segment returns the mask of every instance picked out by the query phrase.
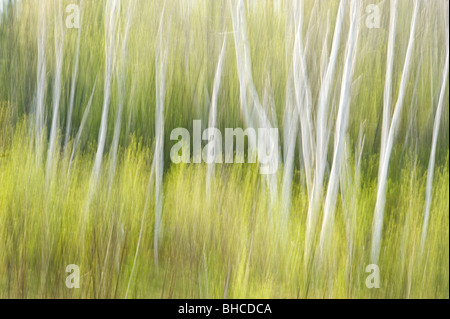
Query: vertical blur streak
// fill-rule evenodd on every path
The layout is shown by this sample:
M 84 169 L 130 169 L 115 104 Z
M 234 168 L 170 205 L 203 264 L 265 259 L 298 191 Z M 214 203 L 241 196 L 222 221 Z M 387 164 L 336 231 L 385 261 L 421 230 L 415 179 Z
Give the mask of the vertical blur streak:
M 305 243 L 305 262 L 308 262 L 308 258 L 315 231 L 317 221 L 317 217 L 320 206 L 320 201 L 326 164 L 329 133 L 327 121 L 328 106 L 330 97 L 330 93 L 332 90 L 333 79 L 336 67 L 337 59 L 340 43 L 346 0 L 341 0 L 338 11 L 330 56 L 324 75 L 320 89 L 319 95 L 317 116 L 316 123 L 316 151 L 315 172 L 313 188 L 308 208 Z
M 61 92 L 61 79 L 63 55 L 64 39 L 64 34 L 61 1 L 57 0 L 59 4 L 55 6 L 55 31 L 54 35 L 55 39 L 55 52 L 56 68 L 53 88 L 52 107 L 53 111 L 49 143 L 46 166 L 46 185 L 48 186 L 50 175 L 52 168 L 52 161 L 56 145 L 59 117 L 59 112 Z
M 351 4 L 351 21 L 346 51 L 345 63 L 344 65 L 342 83 L 339 106 L 336 123 L 335 134 L 334 152 L 332 166 L 329 179 L 324 208 L 324 214 L 320 238 L 320 251 L 323 252 L 324 246 L 328 243 L 333 227 L 334 216 L 339 183 L 339 178 L 345 144 L 345 138 L 347 130 L 350 104 L 351 88 L 354 66 L 357 50 L 357 45 L 359 30 L 357 21 L 359 9 L 359 0 L 354 0 Z
M 113 139 L 110 153 L 111 161 L 111 167 L 109 177 L 109 190 L 111 190 L 112 184 L 115 174 L 117 159 L 117 155 L 119 143 L 121 128 L 121 122 L 123 110 L 125 90 L 125 82 L 126 70 L 125 63 L 127 59 L 127 49 L 128 39 L 131 17 L 132 7 L 135 2 L 134 1 L 130 1 L 127 12 L 127 17 L 125 29 L 125 33 L 123 37 L 122 42 L 121 53 L 119 63 L 116 72 L 118 87 L 118 108 L 115 121 Z
M 76 82 L 78 73 L 79 59 L 79 53 L 80 43 L 82 24 L 82 18 L 81 16 L 80 26 L 78 30 L 76 46 L 75 59 L 72 75 L 70 92 L 69 103 L 66 122 L 66 128 L 64 146 L 64 152 L 67 153 L 67 149 L 70 136 L 71 127 L 72 121 L 72 116 L 75 97 L 76 89 Z M 81 0 L 80 6 L 83 8 L 84 0 Z
M 118 16 L 117 9 L 117 0 L 108 0 L 106 5 L 107 15 L 106 13 L 105 40 L 106 63 L 105 70 L 104 95 L 101 120 L 98 141 L 98 146 L 96 154 L 92 176 L 92 182 L 97 183 L 98 179 L 100 175 L 103 158 L 103 154 L 106 140 L 107 126 L 107 122 L 111 96 L 111 87 L 112 73 L 114 68 L 115 58 L 114 50 L 115 46 L 116 21 Z
M 309 77 L 307 71 L 306 55 L 303 47 L 302 32 L 304 9 L 304 4 L 302 0 L 298 10 L 294 10 L 294 17 L 296 28 L 293 55 L 293 64 L 295 101 L 297 112 L 300 118 L 301 141 L 304 164 L 308 194 L 309 200 L 312 189 L 313 153 L 315 146 L 314 147 L 312 111 L 312 99 L 310 87 L 308 81 Z
M 286 96 L 286 103 L 284 113 L 283 125 L 284 129 L 284 143 L 283 159 L 284 163 L 282 189 L 283 202 L 282 221 L 283 229 L 286 226 L 289 214 L 291 199 L 291 190 L 293 173 L 294 169 L 295 149 L 297 137 L 299 119 L 299 115 L 297 111 L 297 108 L 293 107 L 293 95 L 292 90 L 293 82 L 291 72 L 287 81 Z
M 39 10 L 38 35 L 37 44 L 38 50 L 37 73 L 37 95 L 36 99 L 35 122 L 35 133 L 36 145 L 37 149 L 39 150 L 41 146 L 43 134 L 44 122 L 44 106 L 46 79 L 46 58 L 45 54 L 46 46 L 46 9 L 45 2 L 38 2 Z M 37 154 L 41 153 L 38 151 Z
M 397 0 L 392 0 L 390 10 L 390 18 L 389 33 L 387 55 L 387 62 L 385 82 L 384 90 L 383 103 L 383 111 L 380 154 L 380 161 L 384 158 L 385 149 L 390 125 L 391 107 L 392 99 L 392 79 L 393 69 L 395 42 L 396 27 L 397 11 L 398 4 Z M 379 175 L 380 177 L 381 170 L 379 170 Z
M 0 0 L 0 23 L 2 19 L 2 15 L 4 10 L 4 5 L 6 8 L 6 1 L 4 0 Z
M 380 172 L 378 180 L 377 198 L 376 203 L 373 221 L 373 229 L 371 253 L 371 260 L 373 264 L 377 264 L 379 258 L 384 212 L 388 172 L 390 158 L 396 133 L 401 121 L 401 113 L 406 92 L 406 87 L 408 80 L 416 29 L 419 5 L 417 0 L 415 0 L 414 3 L 413 15 L 411 23 L 409 40 L 400 84 L 399 93 L 391 123 L 388 136 L 386 143 L 386 148 L 384 153 L 384 157 L 380 159 Z
M 446 59 L 444 68 L 442 81 L 438 105 L 436 112 L 434 123 L 433 131 L 431 152 L 429 162 L 427 174 L 426 197 L 423 226 L 421 238 L 421 251 L 423 249 L 426 239 L 429 217 L 431 203 L 432 197 L 432 189 L 434 169 L 436 150 L 437 141 L 439 133 L 439 129 L 445 97 L 445 92 L 448 78 L 449 66 L 449 51 L 448 38 L 447 40 Z M 447 30 L 446 34 L 448 34 L 448 26 Z
M 217 109 L 217 105 L 218 93 L 220 86 L 222 70 L 223 61 L 226 44 L 226 35 L 225 35 L 219 59 L 213 84 L 213 88 L 211 100 L 211 107 L 209 113 L 209 119 L 208 128 L 216 128 Z M 214 164 L 215 166 L 214 159 L 212 161 L 208 161 L 208 169 L 206 183 L 207 187 L 206 188 L 209 196 L 211 180 L 214 176 Z M 214 150 L 214 156 L 216 156 L 216 150 Z M 210 156 L 210 154 L 207 155 Z
M 163 197 L 163 181 L 164 159 L 164 107 L 166 91 L 166 77 L 168 53 L 168 47 L 167 37 L 163 42 L 163 29 L 164 13 L 165 9 L 164 8 L 161 16 L 157 38 L 157 44 L 155 61 L 156 75 L 156 103 L 155 126 L 155 135 L 156 141 L 154 157 L 155 165 L 155 217 L 154 240 L 154 251 L 155 265 L 158 266 L 158 243 L 160 234 L 162 213 Z
M 111 91 L 112 71 L 113 73 L 116 58 L 115 51 L 116 25 L 118 22 L 120 12 L 118 7 L 117 0 L 108 0 L 106 4 L 105 25 L 105 49 L 106 57 L 104 87 L 104 95 L 101 120 L 99 132 L 98 143 L 94 164 L 91 176 L 87 195 L 82 213 L 82 217 L 85 221 L 87 217 L 93 195 L 96 192 L 101 172 L 103 158 L 103 154 L 106 140 L 107 122 L 110 101 L 111 99 Z M 85 228 L 85 223 L 83 223 L 83 233 Z
M 252 65 L 247 30 L 244 4 L 242 0 L 236 1 L 230 0 L 231 5 L 232 19 L 235 43 L 237 65 L 240 88 L 240 102 L 241 110 L 243 114 L 246 126 L 256 128 L 264 128 L 268 129 L 272 127 L 269 119 L 265 111 L 262 107 L 253 81 L 251 66 Z M 249 149 L 258 150 L 258 154 L 264 152 L 268 149 L 273 149 L 276 144 L 271 134 L 265 134 L 264 138 L 259 138 L 258 146 L 250 145 Z M 270 195 L 270 205 L 275 203 L 277 192 L 277 183 L 276 174 L 271 174 L 265 177 L 268 184 Z M 278 158 L 272 157 L 272 161 L 266 165 L 271 168 L 279 162 Z M 275 156 L 278 157 L 278 150 L 275 150 Z
M 245 76 L 244 71 L 245 73 L 244 65 L 240 36 L 240 30 L 241 26 L 238 19 L 238 5 L 232 0 L 230 0 L 232 17 L 233 29 L 234 35 L 236 56 L 237 70 L 239 79 L 240 91 L 240 108 L 244 118 L 245 124 L 249 127 L 254 126 L 249 116 L 249 112 L 247 108 L 247 95 L 244 78 Z M 253 149 L 256 145 L 250 145 Z M 251 140 L 248 141 L 251 142 Z
M 91 108 L 94 94 L 96 86 L 96 82 L 95 80 L 93 87 L 91 95 L 87 105 L 83 114 L 83 116 L 77 134 L 73 143 L 72 150 L 70 158 L 69 163 L 67 174 L 67 176 L 69 176 L 71 167 L 72 164 L 76 153 L 77 148 L 81 138 L 81 135 Z
M 154 255 L 156 268 L 158 265 L 158 247 L 162 213 L 163 191 L 163 178 L 164 152 L 163 154 L 164 140 L 163 136 L 164 130 L 164 111 L 165 89 L 165 80 L 167 67 L 168 45 L 168 38 L 163 48 L 163 37 L 162 32 L 166 2 L 164 4 L 160 19 L 157 38 L 158 43 L 156 48 L 155 65 L 156 71 L 155 75 L 156 83 L 156 115 L 155 122 L 156 142 L 155 149 L 145 202 L 144 208 L 142 213 L 138 241 L 135 253 L 132 267 L 125 295 L 125 299 L 127 298 L 133 277 L 142 240 L 144 229 L 144 225 L 149 203 L 149 195 L 152 189 L 153 176 L 156 170 L 155 185 L 155 214 L 154 237 Z
M 364 147 L 365 138 L 364 131 L 364 123 L 361 123 L 355 153 L 355 166 L 353 176 L 351 171 L 350 158 L 351 149 L 349 146 L 349 138 L 347 137 L 344 148 L 345 156 L 340 175 L 340 191 L 342 203 L 342 209 L 344 217 L 347 242 L 348 256 L 346 263 L 347 284 L 350 285 L 351 277 L 351 267 L 353 262 L 355 247 L 354 239 L 357 234 L 357 225 L 358 199 L 360 195 L 361 179 L 361 160 Z

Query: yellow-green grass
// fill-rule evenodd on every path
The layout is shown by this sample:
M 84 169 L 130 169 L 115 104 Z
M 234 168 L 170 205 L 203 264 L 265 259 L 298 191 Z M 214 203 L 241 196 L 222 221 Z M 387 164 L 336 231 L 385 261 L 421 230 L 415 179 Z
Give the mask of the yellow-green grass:
M 178 126 L 192 130 L 192 121 L 198 119 L 207 124 L 214 76 L 224 36 L 227 40 L 218 99 L 217 128 L 246 127 L 240 108 L 240 90 L 229 0 L 180 1 L 165 1 L 164 37 L 168 39 L 167 90 L 165 104 L 164 196 L 158 266 L 154 259 L 153 235 L 155 218 L 153 182 L 150 177 L 155 144 L 155 59 L 158 25 L 164 5 L 162 1 L 137 0 L 133 10 L 126 56 L 122 56 L 120 45 L 115 51 L 124 68 L 117 67 L 114 72 L 104 160 L 100 180 L 93 183 L 91 177 L 104 98 L 105 64 L 105 1 L 84 1 L 78 74 L 68 151 L 72 145 L 96 81 L 91 110 L 69 171 L 70 153 L 63 149 L 78 29 L 65 29 L 58 141 L 50 171 L 46 173 L 47 143 L 50 132 L 55 69 L 54 34 L 56 0 L 23 1 L 11 8 L 0 23 L 0 298 L 24 297 L 69 298 L 84 297 L 209 298 L 449 298 L 449 126 L 448 83 L 445 89 L 445 103 L 438 136 L 428 236 L 422 252 L 420 244 L 425 203 L 425 191 L 434 120 L 444 64 L 448 4 L 445 0 L 420 1 L 420 11 L 409 79 L 406 86 L 404 107 L 390 162 L 380 259 L 380 289 L 366 288 L 366 266 L 370 264 L 373 213 L 375 208 L 389 22 L 389 1 L 362 1 L 362 8 L 374 2 L 381 7 L 381 28 L 367 29 L 362 18 L 353 81 L 347 142 L 349 150 L 347 168 L 352 173 L 361 128 L 365 137 L 359 181 L 339 192 L 330 246 L 321 253 L 314 238 L 312 254 L 305 260 L 305 239 L 308 196 L 299 145 L 296 149 L 291 205 L 287 228 L 279 222 L 283 206 L 281 193 L 275 203 L 270 202 L 267 186 L 256 164 L 217 165 L 208 198 L 206 183 L 207 170 L 205 164 L 173 165 L 170 160 L 170 131 Z M 261 0 L 255 8 L 245 7 L 254 85 L 262 101 L 266 95 L 273 99 L 276 119 L 280 130 L 280 150 L 284 147 L 283 138 L 287 83 L 291 69 L 294 40 L 288 10 L 276 11 L 271 0 Z M 329 55 L 339 1 L 329 0 L 314 6 L 315 1 L 305 1 L 303 36 L 311 33 L 306 59 L 315 113 L 323 72 L 323 48 Z M 36 103 L 39 6 L 44 4 L 47 17 L 45 107 L 46 123 L 42 145 L 35 144 L 34 120 Z M 410 1 L 399 1 L 393 80 L 393 102 L 397 99 L 410 28 L 412 10 Z M 331 124 L 328 162 L 331 166 L 335 124 L 350 11 L 347 6 L 328 116 Z M 113 179 L 110 151 L 119 99 L 119 77 L 125 84 L 118 162 Z M 77 264 L 81 271 L 80 289 L 68 289 L 65 284 L 68 264 Z M 123 36 L 129 1 L 124 1 L 120 13 L 119 38 Z M 281 162 L 278 176 L 280 192 L 283 167 Z M 64 0 L 61 7 L 81 1 Z M 322 215 L 319 211 L 318 236 Z
M 407 161 L 397 180 L 390 180 L 380 261 L 380 289 L 366 288 L 366 266 L 370 264 L 369 255 L 373 209 L 376 196 L 376 180 L 364 178 L 355 205 L 356 226 L 352 245 L 347 239 L 342 204 L 338 204 L 331 246 L 323 258 L 317 249 L 308 263 L 304 259 L 304 240 L 307 206 L 306 191 L 297 185 L 293 191 L 293 201 L 287 230 L 277 222 L 281 210 L 278 203 L 270 209 L 267 191 L 255 164 L 237 164 L 218 167 L 210 198 L 206 198 L 206 166 L 198 164 L 172 165 L 165 174 L 163 220 L 159 265 L 155 266 L 153 248 L 154 196 L 149 187 L 151 150 L 134 138 L 127 148 L 121 150 L 115 179 L 110 189 L 106 168 L 87 211 L 85 205 L 89 185 L 93 154 L 78 154 L 68 177 L 67 172 L 68 158 L 58 158 L 54 174 L 47 188 L 44 182 L 45 166 L 34 149 L 29 147 L 27 121 L 23 121 L 16 127 L 11 147 L 3 148 L 7 155 L 0 159 L 0 294 L 2 298 L 20 297 L 71 298 L 78 297 L 95 298 L 124 297 L 130 280 L 128 297 L 151 298 L 378 298 L 448 298 L 449 284 L 449 205 L 448 164 L 436 170 L 429 234 L 423 254 L 419 253 L 426 175 Z M 64 271 L 68 264 L 77 264 L 81 271 L 80 289 L 68 289 L 64 283 L 68 274 Z M 130 278 L 140 231 L 143 222 L 142 242 L 137 256 L 134 276 Z M 374 165 L 370 160 L 363 165 Z

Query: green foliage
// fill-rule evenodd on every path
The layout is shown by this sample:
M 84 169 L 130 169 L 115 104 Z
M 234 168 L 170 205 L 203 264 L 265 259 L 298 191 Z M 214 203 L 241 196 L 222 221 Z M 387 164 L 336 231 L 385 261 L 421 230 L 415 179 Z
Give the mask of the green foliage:
M 218 168 L 211 189 L 211 198 L 206 197 L 206 166 L 198 164 L 183 164 L 171 167 L 165 176 L 163 222 L 159 267 L 155 266 L 153 252 L 154 199 L 149 188 L 151 150 L 132 136 L 128 147 L 121 150 L 114 182 L 110 186 L 106 168 L 88 211 L 84 206 L 87 195 L 93 156 L 89 153 L 78 153 L 68 177 L 67 172 L 68 158 L 60 158 L 49 186 L 44 185 L 45 165 L 36 163 L 39 154 L 29 147 L 27 121 L 21 121 L 16 127 L 12 144 L 7 147 L 7 156 L 0 158 L 0 257 L 0 297 L 120 298 L 125 296 L 142 223 L 143 239 L 128 297 L 153 298 L 239 298 L 243 297 L 258 298 L 448 298 L 449 280 L 449 209 L 448 162 L 435 173 L 429 237 L 422 255 L 419 249 L 423 212 L 426 174 L 414 168 L 414 162 L 407 160 L 399 178 L 389 182 L 384 238 L 380 263 L 381 289 L 367 289 L 365 268 L 370 262 L 371 225 L 376 193 L 376 179 L 366 180 L 355 198 L 347 197 L 349 201 L 355 199 L 356 228 L 351 242 L 348 238 L 344 207 L 343 203 L 338 205 L 331 246 L 325 258 L 318 258 L 320 252 L 316 249 L 314 259 L 306 264 L 304 257 L 304 239 L 308 199 L 302 186 L 294 187 L 288 230 L 279 224 L 281 208 L 277 206 L 271 208 L 265 184 L 261 179 L 256 165 L 238 164 Z M 74 263 L 79 264 L 81 271 L 80 289 L 67 289 L 65 285 L 65 266 Z
M 210 189 L 206 189 L 206 166 L 202 164 L 175 165 L 170 162 L 170 131 L 183 126 L 192 132 L 192 120 L 199 119 L 207 123 L 215 70 L 223 41 L 227 37 L 222 82 L 219 90 L 217 128 L 245 127 L 240 108 L 239 86 L 229 0 L 165 1 L 164 31 L 169 44 L 165 108 L 165 155 L 163 219 L 158 267 L 153 256 L 155 209 L 153 185 L 150 178 L 155 142 L 156 68 L 155 59 L 158 25 L 164 1 L 135 1 L 126 56 L 120 56 L 121 46 L 115 49 L 118 59 L 124 59 L 124 70 L 114 72 L 103 170 L 97 185 L 92 186 L 91 176 L 101 118 L 105 80 L 105 1 L 83 1 L 81 41 L 72 126 L 67 147 L 71 149 L 94 85 L 97 80 L 92 107 L 72 163 L 63 146 L 78 29 L 65 29 L 58 144 L 50 176 L 45 173 L 46 151 L 34 143 L 34 123 L 37 75 L 38 6 L 44 5 L 47 16 L 45 105 L 46 127 L 44 147 L 50 130 L 55 56 L 54 47 L 55 1 L 22 1 L 10 7 L 0 24 L 0 298 L 114 298 L 132 297 L 152 298 L 449 298 L 449 126 L 448 85 L 439 134 L 428 236 L 423 252 L 420 247 L 425 200 L 425 191 L 434 117 L 444 62 L 445 24 L 445 0 L 422 2 L 410 76 L 406 91 L 405 106 L 390 165 L 380 261 L 381 285 L 380 289 L 368 289 L 365 284 L 370 256 L 372 221 L 376 198 L 384 82 L 389 18 L 389 1 L 377 1 L 382 9 L 381 29 L 361 28 L 352 94 L 348 133 L 350 186 L 340 188 L 330 246 L 324 252 L 320 252 L 315 237 L 312 256 L 305 261 L 305 239 L 308 198 L 300 156 L 296 151 L 291 205 L 287 229 L 281 223 L 282 203 L 270 201 L 267 186 L 256 164 L 217 165 Z M 289 29 L 289 14 L 285 10 L 275 11 L 273 1 L 265 0 L 246 11 L 253 80 L 260 99 L 266 95 L 273 99 L 276 118 L 282 138 L 288 74 L 292 67 L 293 34 Z M 314 1 L 306 1 L 303 35 L 311 31 L 313 41 L 305 44 L 309 78 L 315 108 L 322 79 L 323 49 L 328 56 L 339 2 L 329 0 L 315 7 Z M 400 1 L 393 80 L 393 102 L 397 97 L 409 31 L 411 9 L 409 3 Z M 124 80 L 125 91 L 117 167 L 113 166 L 109 153 L 118 105 L 118 77 Z M 340 45 L 338 66 L 332 89 L 331 124 L 336 116 L 345 46 Z M 80 289 L 67 289 L 65 266 L 76 263 L 81 269 Z M 365 137 L 359 182 L 354 159 L 361 127 Z M 124 0 L 119 13 L 122 22 L 126 19 L 129 2 Z M 118 39 L 124 36 L 125 23 L 120 23 L 116 33 Z M 331 133 L 328 153 L 332 156 L 334 137 Z M 348 27 L 347 20 L 342 34 L 345 42 Z M 282 170 L 280 166 L 278 179 L 281 186 Z M 75 1 L 64 0 L 62 7 Z

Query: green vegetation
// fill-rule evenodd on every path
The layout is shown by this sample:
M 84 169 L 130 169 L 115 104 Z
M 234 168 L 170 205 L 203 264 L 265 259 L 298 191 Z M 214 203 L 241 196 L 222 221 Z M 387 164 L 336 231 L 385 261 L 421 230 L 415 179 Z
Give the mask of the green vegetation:
M 300 128 L 294 140 L 292 185 L 287 205 L 283 192 L 283 175 L 287 161 L 289 102 L 296 105 L 293 82 L 296 23 L 300 21 L 310 91 L 313 133 L 318 128 L 316 110 L 332 45 L 339 1 L 304 1 L 303 21 L 294 16 L 293 1 L 244 1 L 244 13 L 251 63 L 251 77 L 262 108 L 272 124 L 280 129 L 280 168 L 274 178 L 277 187 L 274 192 L 256 164 L 217 164 L 211 186 L 207 189 L 207 164 L 173 164 L 170 160 L 170 131 L 181 126 L 192 132 L 193 119 L 208 123 L 214 79 L 222 46 L 226 37 L 221 83 L 217 95 L 217 126 L 223 133 L 226 128 L 247 127 L 244 112 L 232 13 L 238 0 L 101 1 L 20 1 L 10 4 L 0 20 L 0 298 L 422 298 L 449 298 L 449 121 L 448 82 L 442 81 L 448 55 L 448 1 L 420 1 L 409 76 L 405 81 L 403 108 L 390 159 L 379 261 L 380 289 L 366 288 L 366 266 L 370 264 L 374 213 L 377 194 L 390 12 L 389 1 L 378 1 L 381 15 L 380 28 L 365 27 L 367 1 L 360 2 L 357 21 L 358 39 L 351 86 L 348 125 L 346 131 L 342 164 L 339 168 L 339 190 L 326 246 L 319 245 L 325 199 L 333 161 L 335 134 L 350 23 L 352 0 L 345 5 L 336 69 L 331 82 L 327 116 L 329 125 L 326 164 L 316 224 L 311 228 L 311 249 L 305 249 L 310 196 Z M 402 72 L 407 51 L 413 9 L 410 2 L 399 1 L 392 83 L 392 114 L 401 88 Z M 157 169 L 157 96 L 160 85 L 165 84 L 162 187 L 162 226 L 155 227 L 158 195 Z M 444 99 L 437 139 L 429 222 L 426 240 L 421 248 L 428 171 L 435 119 L 441 93 Z M 94 169 L 107 85 L 107 61 L 111 56 L 111 99 L 107 116 L 105 149 L 97 176 Z M 66 29 L 64 8 L 72 2 L 81 5 L 81 29 Z M 81 269 L 80 289 L 68 289 L 65 284 L 68 264 L 77 264 Z M 56 89 L 61 95 L 56 122 L 56 141 L 53 151 L 49 151 Z M 80 43 L 72 116 L 68 115 L 79 33 Z M 43 91 L 43 135 L 36 128 L 40 87 Z M 61 78 L 58 83 L 57 44 L 63 44 Z M 116 6 L 113 30 L 107 23 L 114 2 Z M 39 64 L 45 62 L 44 82 L 39 82 Z M 159 71 L 166 60 L 167 67 L 165 79 Z M 117 153 L 114 147 L 114 134 L 119 134 Z M 108 58 L 108 38 L 114 41 Z M 313 165 L 319 160 L 313 151 Z M 59 23 L 65 36 L 60 38 Z M 69 117 L 72 125 L 66 134 Z M 286 205 L 289 213 L 284 221 Z

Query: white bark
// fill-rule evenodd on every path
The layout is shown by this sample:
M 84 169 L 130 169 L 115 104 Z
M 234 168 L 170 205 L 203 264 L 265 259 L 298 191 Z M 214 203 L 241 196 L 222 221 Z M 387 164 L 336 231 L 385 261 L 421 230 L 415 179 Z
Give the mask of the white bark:
M 397 129 L 400 124 L 401 114 L 403 107 L 403 103 L 406 92 L 406 87 L 408 80 L 415 35 L 419 5 L 417 0 L 414 0 L 414 4 L 413 15 L 411 23 L 410 34 L 405 61 L 402 74 L 398 98 L 396 104 L 386 143 L 386 147 L 383 158 L 380 161 L 380 172 L 378 180 L 377 198 L 376 203 L 373 221 L 373 232 L 371 252 L 371 259 L 372 263 L 376 264 L 379 258 L 384 212 L 387 183 L 389 163 L 392 150 Z
M 432 140 L 432 144 L 427 175 L 426 194 L 424 214 L 424 219 L 421 238 L 421 249 L 423 249 L 426 240 L 430 214 L 430 210 L 432 197 L 432 189 L 434 170 L 435 160 L 437 141 L 439 133 L 440 120 L 441 120 L 445 96 L 445 92 L 448 79 L 449 67 L 449 53 L 448 42 L 447 45 L 447 51 L 445 64 L 443 74 L 438 105 L 436 112 L 434 123 Z
M 332 166 L 330 174 L 324 208 L 324 214 L 320 238 L 320 248 L 322 252 L 326 241 L 329 237 L 332 230 L 337 196 L 339 184 L 339 178 L 348 123 L 350 104 L 352 77 L 353 79 L 354 62 L 356 58 L 358 37 L 359 31 L 358 24 L 359 0 L 354 0 L 351 4 L 351 21 L 346 51 L 339 106 L 336 123 L 335 134 L 334 152 Z

